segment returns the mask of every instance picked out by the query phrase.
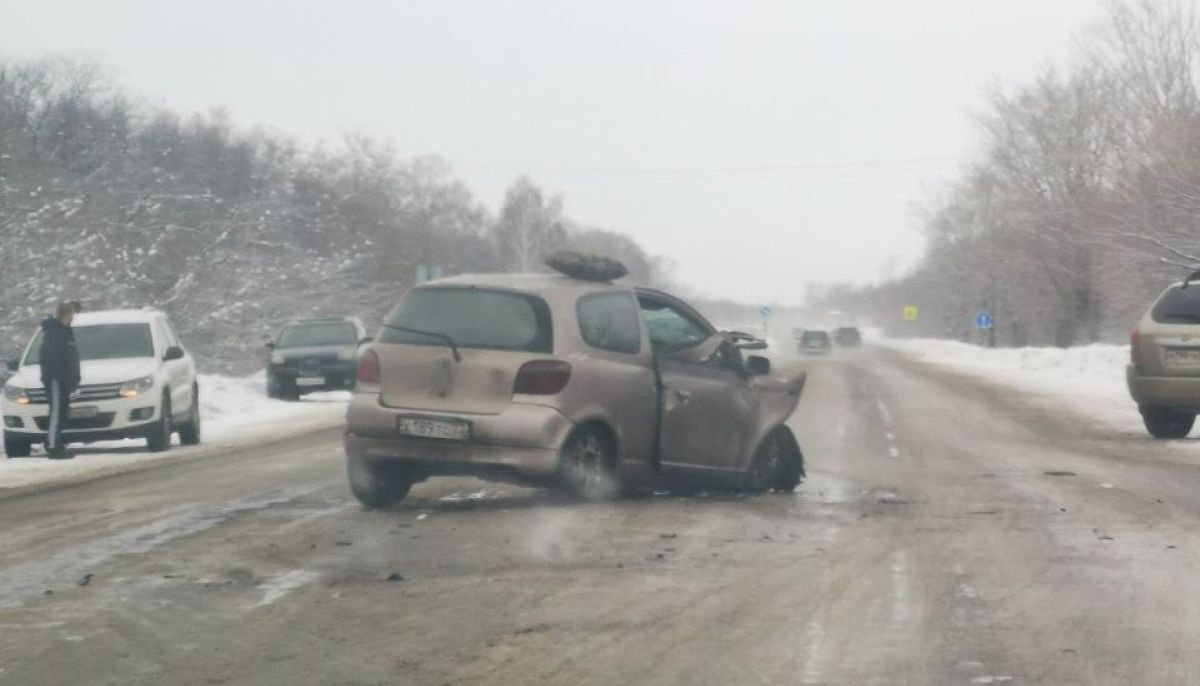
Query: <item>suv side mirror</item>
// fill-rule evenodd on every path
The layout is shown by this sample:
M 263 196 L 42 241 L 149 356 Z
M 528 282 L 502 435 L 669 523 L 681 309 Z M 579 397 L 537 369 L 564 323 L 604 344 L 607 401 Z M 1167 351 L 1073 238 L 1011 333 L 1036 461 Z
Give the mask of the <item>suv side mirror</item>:
M 772 366 L 768 358 L 760 356 L 749 356 L 746 360 L 746 364 L 747 372 L 752 376 L 764 376 L 771 374 Z
M 166 351 L 163 357 L 164 361 L 170 361 L 182 359 L 184 356 L 184 350 L 178 346 L 171 346 Z
M 19 370 L 20 362 L 19 358 L 12 358 L 5 361 L 5 367 L 10 371 L 14 372 Z
M 267 337 L 264 342 L 265 349 L 272 350 L 276 349 L 276 344 L 274 340 Z

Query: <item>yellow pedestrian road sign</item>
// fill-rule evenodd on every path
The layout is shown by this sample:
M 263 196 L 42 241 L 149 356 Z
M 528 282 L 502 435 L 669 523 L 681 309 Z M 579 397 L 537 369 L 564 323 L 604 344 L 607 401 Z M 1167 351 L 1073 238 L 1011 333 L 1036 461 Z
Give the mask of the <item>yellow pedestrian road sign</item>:
M 910 305 L 903 308 L 903 319 L 906 321 L 917 321 L 919 318 L 919 307 Z

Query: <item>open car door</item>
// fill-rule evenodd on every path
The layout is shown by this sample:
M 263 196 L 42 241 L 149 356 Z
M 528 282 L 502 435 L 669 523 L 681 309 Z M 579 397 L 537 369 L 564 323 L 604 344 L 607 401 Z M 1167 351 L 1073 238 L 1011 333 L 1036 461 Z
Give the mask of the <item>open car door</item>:
M 659 463 L 664 472 L 735 473 L 744 467 L 740 463 L 754 437 L 759 409 L 757 394 L 753 392 L 739 352 L 724 335 L 719 333 L 697 313 L 679 300 L 657 293 L 639 293 L 639 301 L 655 353 L 658 376 L 660 410 Z

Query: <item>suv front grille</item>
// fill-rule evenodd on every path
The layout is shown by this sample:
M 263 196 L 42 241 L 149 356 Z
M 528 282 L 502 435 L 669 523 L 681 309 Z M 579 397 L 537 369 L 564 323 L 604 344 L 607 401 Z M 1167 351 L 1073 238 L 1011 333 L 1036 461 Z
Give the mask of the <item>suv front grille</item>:
M 114 384 L 98 384 L 81 386 L 72 397 L 72 402 L 79 402 L 115 399 L 120 397 L 120 389 L 123 384 L 118 383 Z M 48 392 L 44 389 L 29 389 L 28 394 L 31 404 L 46 404 L 48 400 Z

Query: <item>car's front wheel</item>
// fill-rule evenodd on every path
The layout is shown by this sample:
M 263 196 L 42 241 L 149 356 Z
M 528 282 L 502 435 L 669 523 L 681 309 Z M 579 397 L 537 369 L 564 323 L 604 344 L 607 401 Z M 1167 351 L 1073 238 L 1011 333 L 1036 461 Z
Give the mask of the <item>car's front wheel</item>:
M 1162 407 L 1142 407 L 1140 409 L 1146 429 L 1156 439 L 1179 439 L 1187 437 L 1193 429 L 1196 419 L 1196 413 Z
M 745 477 L 744 489 L 754 492 L 763 492 L 773 490 L 784 492 L 792 492 L 805 477 L 804 460 L 803 454 L 791 431 L 782 428 L 775 431 L 766 438 L 757 450 Z
M 13 458 L 30 457 L 32 444 L 28 439 L 23 438 L 4 432 L 4 449 L 5 453 L 8 458 Z
M 368 460 L 361 457 L 349 456 L 347 460 L 347 473 L 350 489 L 353 495 L 368 509 L 382 509 L 397 504 L 405 498 L 413 485 L 418 479 L 404 465 L 384 460 Z
M 162 452 L 168 450 L 170 446 L 172 433 L 171 405 L 169 396 L 164 393 L 161 402 L 159 419 L 149 428 L 146 438 L 148 449 L 152 452 Z
M 179 431 L 181 443 L 185 445 L 198 445 L 201 441 L 201 427 L 200 404 L 198 387 L 194 386 L 191 409 L 187 423 L 182 426 Z

